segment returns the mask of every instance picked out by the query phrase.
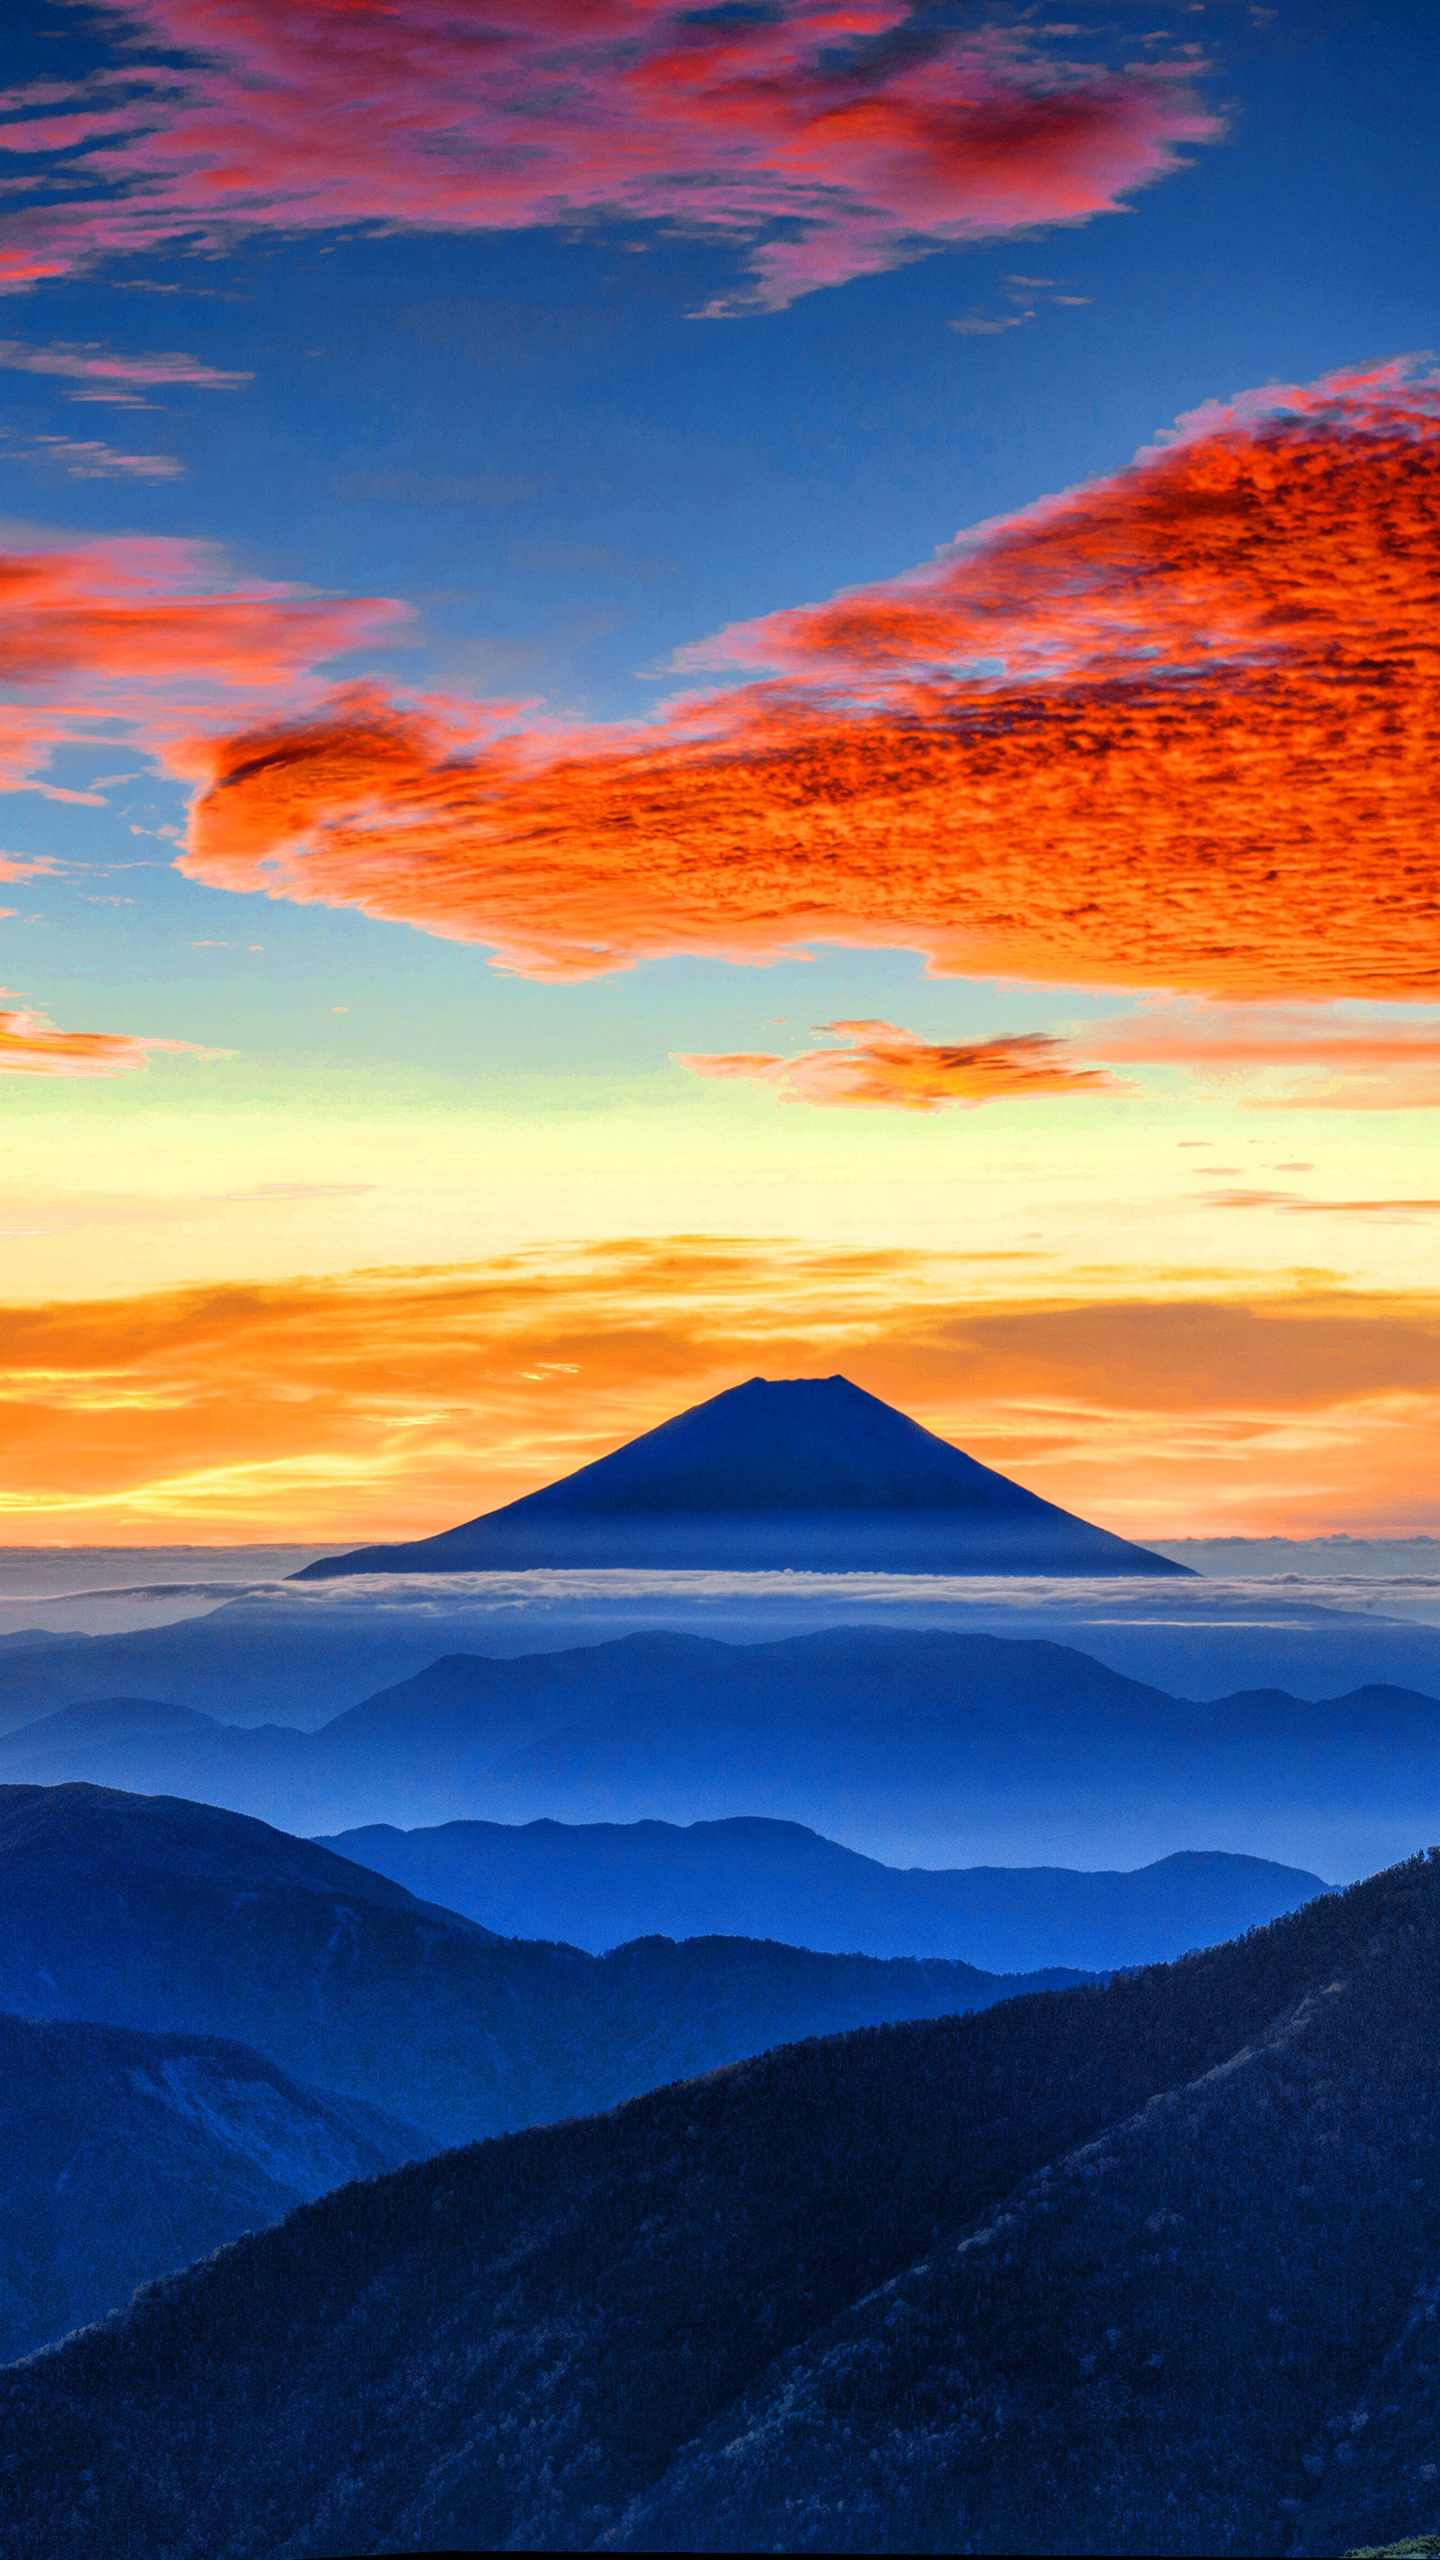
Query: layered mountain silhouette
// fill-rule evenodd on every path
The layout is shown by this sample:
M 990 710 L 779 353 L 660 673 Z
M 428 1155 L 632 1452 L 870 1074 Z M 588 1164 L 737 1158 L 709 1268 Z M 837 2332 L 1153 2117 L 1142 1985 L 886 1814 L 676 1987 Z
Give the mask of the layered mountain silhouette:
M 1221 1948 L 1091 1989 L 793 2047 L 636 2100 L 608 2116 L 529 2131 L 345 2188 L 159 2287 L 107 2323 L 0 2377 L 0 2527 L 8 2548 L 71 2560 L 250 2560 L 256 2552 L 554 2549 L 1332 2554 L 1433 2523 L 1440 2380 L 1433 2309 L 1440 2266 L 1440 1859 L 1433 1853 Z
M 646 1939 L 599 1959 L 569 1946 L 504 1939 L 328 1850 L 215 1807 L 78 1786 L 0 1788 L 0 2012 L 242 2041 L 301 2083 L 390 2111 L 432 2146 L 609 2106 L 647 2087 L 793 2038 L 888 2018 L 935 2016 L 1075 1977 L 1052 1969 L 1024 1977 L 995 1977 L 959 1962 L 873 1960 L 738 1938 Z
M 1190 1842 L 1353 1874 L 1357 1835 L 1402 1855 L 1427 1836 L 1440 1787 L 1440 1704 L 1432 1694 L 1377 1684 L 1315 1702 L 1276 1689 L 1195 1702 L 1127 1677 L 1073 1647 L 1026 1639 L 862 1626 L 753 1645 L 662 1632 L 514 1659 L 450 1655 L 340 1714 L 314 1735 L 283 1726 L 231 1727 L 159 1702 L 124 1697 L 59 1712 L 0 1740 L 0 1780 L 53 1786 L 76 1781 L 206 1801 L 297 1831 L 330 1835 L 379 1822 L 410 1828 L 478 1817 L 498 1822 L 709 1821 L 752 1815 L 806 1824 L 852 1840 L 965 1839 L 989 1864 L 1132 1865 Z
M 147 2034 L 120 2028 L 0 2016 L 0 2132 L 4 2209 L 0 2217 L 0 2363 L 9 2361 L 124 2304 L 139 2284 L 171 2272 L 339 2185 L 427 2155 L 434 2143 L 374 2107 L 299 2085 L 248 2046 L 204 2036 Z
M 818 1835 L 807 1826 L 752 1816 L 680 1826 L 660 1821 L 566 1826 L 546 1819 L 518 1826 L 466 1820 L 408 1832 L 386 1824 L 344 1832 L 322 1844 L 490 1927 L 517 1935 L 561 1938 L 596 1952 L 656 1931 L 675 1937 L 738 1933 L 837 1952 L 960 1957 L 1001 1973 L 1064 1964 L 1095 1971 L 1162 1960 L 1226 1939 L 1296 1908 L 1329 1888 L 1314 1874 L 1243 1855 L 1185 1851 L 1133 1872 L 1088 1873 L 1058 1868 L 895 1869 Z
M 824 1379 L 751 1380 L 675 1417 L 613 1453 L 514 1503 L 430 1538 L 362 1549 L 304 1567 L 297 1581 L 363 1574 L 601 1567 L 1012 1575 L 1184 1575 L 1190 1569 L 1080 1520 L 982 1465 L 839 1375 Z

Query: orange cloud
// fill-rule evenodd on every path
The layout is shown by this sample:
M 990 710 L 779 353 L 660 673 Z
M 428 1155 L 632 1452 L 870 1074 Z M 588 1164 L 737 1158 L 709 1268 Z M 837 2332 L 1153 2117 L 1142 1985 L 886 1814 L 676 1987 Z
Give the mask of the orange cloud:
M 1125 472 L 982 529 L 914 576 L 728 632 L 691 661 L 770 669 L 639 729 L 519 730 L 475 751 L 473 706 L 446 722 L 362 691 L 309 718 L 194 746 L 187 761 L 205 779 L 183 870 L 216 886 L 344 906 L 490 946 L 505 966 L 563 978 L 679 951 L 763 961 L 813 938 L 923 949 L 940 971 L 1183 990 L 1227 999 L 1420 998 L 1440 993 L 1440 833 L 1433 745 L 1440 709 L 1433 524 L 1440 506 L 1440 380 L 1391 367 L 1209 411 Z
M 1143 68 L 1077 61 L 1058 44 L 1082 31 L 1001 23 L 946 27 L 904 0 L 780 0 L 772 9 L 704 14 L 648 0 L 492 0 L 481 16 L 434 0 L 112 0 L 123 48 L 79 87 L 40 82 L 0 100 L 0 149 L 38 164 L 37 200 L 0 226 L 0 279 L 15 285 L 177 239 L 221 244 L 247 232 L 371 224 L 441 230 L 510 229 L 597 216 L 683 224 L 742 244 L 752 281 L 718 309 L 783 307 L 799 294 L 951 244 L 1120 209 L 1124 196 L 1177 166 L 1180 146 L 1220 132 L 1195 99 L 1193 57 Z M 145 61 L 146 44 L 190 66 Z
M 500 1257 L 488 1263 L 0 1309 L 0 1513 L 13 1537 L 143 1539 L 173 1533 L 345 1540 L 418 1534 L 515 1497 L 744 1376 L 845 1373 L 1051 1498 L 1134 1534 L 1440 1527 L 1432 1456 L 1440 1408 L 1440 1301 L 1433 1297 L 1293 1290 L 1230 1298 L 1179 1290 L 1085 1302 L 1002 1297 L 1002 1264 L 905 1252 L 829 1253 L 771 1244 L 687 1238 Z
M 98 1076 L 131 1071 L 144 1065 L 150 1052 L 163 1051 L 197 1053 L 189 1043 L 134 1035 L 75 1032 L 56 1028 L 35 1011 L 0 1009 L 0 1073 L 56 1076 Z
M 877 1020 L 843 1020 L 816 1027 L 848 1039 L 846 1049 L 808 1051 L 789 1058 L 755 1052 L 705 1056 L 681 1053 L 677 1062 L 703 1075 L 723 1079 L 752 1079 L 773 1084 L 785 1099 L 832 1105 L 868 1105 L 933 1110 L 953 1102 L 972 1107 L 999 1098 L 1126 1088 L 1102 1069 L 1067 1064 L 1062 1042 L 1044 1034 L 1023 1034 L 958 1045 L 928 1043 L 911 1032 Z

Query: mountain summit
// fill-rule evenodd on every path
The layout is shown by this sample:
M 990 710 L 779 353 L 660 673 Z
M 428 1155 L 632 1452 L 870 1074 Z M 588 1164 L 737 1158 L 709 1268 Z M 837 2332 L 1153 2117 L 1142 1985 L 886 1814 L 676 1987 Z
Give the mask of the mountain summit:
M 949 1574 L 1174 1575 L 1188 1569 L 1068 1514 L 973 1459 L 838 1374 L 826 1379 L 752 1380 L 709 1399 L 550 1486 L 436 1536 L 319 1560 L 296 1580 L 370 1573 L 602 1568 L 917 1572 Z

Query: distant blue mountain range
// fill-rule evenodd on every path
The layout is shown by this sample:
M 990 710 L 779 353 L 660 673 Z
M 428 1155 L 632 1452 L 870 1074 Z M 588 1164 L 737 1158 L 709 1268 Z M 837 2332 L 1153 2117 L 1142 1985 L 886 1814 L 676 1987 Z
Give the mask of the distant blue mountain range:
M 1086 1523 L 982 1465 L 839 1375 L 824 1379 L 752 1380 L 702 1403 L 550 1486 L 434 1537 L 361 1549 L 306 1566 L 297 1581 L 376 1573 L 616 1567 L 968 1574 L 1181 1575 L 1189 1568 Z
M 1329 1889 L 1317 1875 L 1247 1856 L 1185 1851 L 1132 1872 L 1089 1873 L 1060 1868 L 894 1869 L 794 1823 L 737 1816 L 683 1827 L 660 1821 L 566 1826 L 547 1819 L 517 1826 L 469 1820 L 411 1832 L 380 1824 L 335 1835 L 321 1844 L 505 1935 L 563 1939 L 596 1952 L 657 1932 L 678 1938 L 734 1933 L 838 1952 L 859 1951 L 878 1956 L 957 1956 L 1000 1973 L 1064 1964 L 1091 1971 L 1166 1960 L 1272 1920 Z
M 861 1627 L 743 1646 L 665 1632 L 505 1660 L 451 1654 L 304 1734 L 289 1725 L 226 1726 L 180 1702 L 128 1696 L 75 1704 L 0 1739 L 0 1781 L 52 1785 L 79 1780 L 225 1805 L 295 1831 L 330 1834 L 380 1822 L 414 1828 L 474 1817 L 500 1822 L 703 1821 L 757 1814 L 865 1842 L 949 1837 L 978 1843 L 960 1863 L 1137 1866 L 1180 1845 L 1242 1850 L 1322 1872 L 1353 1873 L 1343 1842 L 1362 1833 L 1398 1854 L 1427 1839 L 1440 1797 L 1440 1702 L 1424 1692 L 1376 1682 L 1317 1703 L 1275 1688 L 1197 1702 L 1129 1678 L 1071 1646 L 982 1635 Z

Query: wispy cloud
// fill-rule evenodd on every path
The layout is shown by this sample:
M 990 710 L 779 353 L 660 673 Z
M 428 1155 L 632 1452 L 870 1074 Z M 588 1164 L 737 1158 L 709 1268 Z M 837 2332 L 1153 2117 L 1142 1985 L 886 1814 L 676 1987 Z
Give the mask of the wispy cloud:
M 95 344 L 57 343 L 38 345 L 18 340 L 0 338 L 0 369 L 51 377 L 71 385 L 70 398 L 127 407 L 148 406 L 140 395 L 142 387 L 185 385 L 213 388 L 233 388 L 253 379 L 248 372 L 221 371 L 183 353 L 122 354 Z
M 1291 1213 L 1372 1217 L 1388 1219 L 1440 1212 L 1440 1197 L 1420 1197 L 1323 1199 L 1306 1196 L 1290 1191 L 1238 1188 L 1213 1190 L 1201 1195 L 1207 1206 L 1240 1209 L 1271 1209 Z
M 1440 379 L 1395 365 L 1211 407 L 1124 472 L 977 529 L 910 576 L 728 630 L 685 657 L 690 672 L 730 672 L 727 688 L 681 701 L 651 726 L 583 727 L 512 720 L 490 746 L 466 746 L 475 705 L 409 707 L 374 690 L 338 698 L 322 716 L 196 745 L 190 769 L 207 776 L 183 869 L 216 886 L 344 906 L 490 946 L 509 968 L 576 977 L 679 951 L 764 960 L 814 939 L 922 949 L 939 971 L 1189 991 L 1235 1000 L 1429 999 L 1440 992 L 1440 880 L 1433 744 L 1434 525 L 1440 505 Z
M 0 1075 L 9 1074 L 72 1077 L 110 1076 L 144 1067 L 150 1054 L 161 1051 L 198 1053 L 187 1043 L 135 1035 L 81 1032 L 55 1028 L 43 1015 L 28 1009 L 0 1009 Z
M 1335 1009 L 1173 1003 L 1144 1009 L 1129 1019 L 1087 1027 L 1086 1053 L 1110 1062 L 1180 1067 L 1208 1081 L 1247 1088 L 1239 1097 L 1247 1108 L 1353 1110 L 1440 1108 L 1440 1019 L 1397 1020 L 1392 1016 L 1360 1022 Z
M 182 477 L 183 465 L 174 457 L 165 454 L 124 452 L 97 440 L 80 440 L 49 434 L 37 436 L 28 446 L 17 446 L 0 454 L 0 460 L 12 460 L 61 471 L 67 476 L 79 478 L 123 478 L 156 481 Z
M 971 1107 L 999 1099 L 1127 1089 L 1101 1068 L 1071 1062 L 1063 1042 L 1045 1034 L 1020 1034 L 964 1044 L 935 1043 L 879 1020 L 840 1020 L 816 1027 L 846 1040 L 845 1048 L 808 1050 L 789 1057 L 760 1053 L 717 1055 L 679 1054 L 678 1063 L 711 1078 L 753 1080 L 773 1085 L 784 1099 L 836 1106 L 896 1107 L 929 1111 L 953 1104 Z
M 435 0 L 164 0 L 110 0 L 119 41 L 108 65 L 75 90 L 39 83 L 0 100 L 0 148 L 40 166 L 38 200 L 0 225 L 0 277 L 19 285 L 111 255 L 187 239 L 219 244 L 246 232 L 371 224 L 445 230 L 510 229 L 599 217 L 677 225 L 736 242 L 750 275 L 717 309 L 780 308 L 799 295 L 945 246 L 1111 212 L 1221 127 L 1197 100 L 1193 51 L 1139 67 L 1077 43 L 1078 28 L 1032 29 L 1009 13 L 948 28 L 905 0 L 776 0 L 774 7 L 697 12 L 654 0 L 494 0 L 481 17 Z M 163 68 L 143 58 L 146 44 L 169 56 Z

